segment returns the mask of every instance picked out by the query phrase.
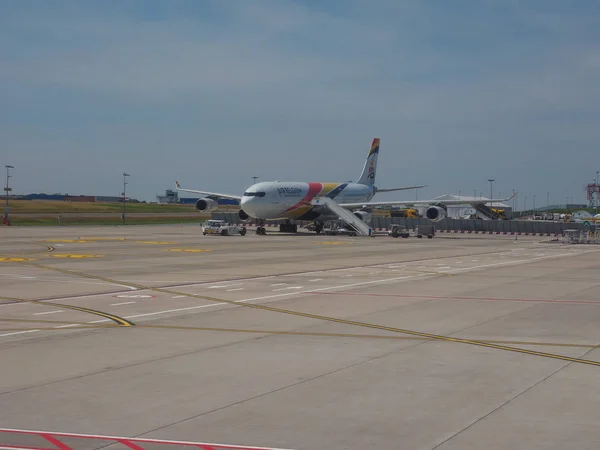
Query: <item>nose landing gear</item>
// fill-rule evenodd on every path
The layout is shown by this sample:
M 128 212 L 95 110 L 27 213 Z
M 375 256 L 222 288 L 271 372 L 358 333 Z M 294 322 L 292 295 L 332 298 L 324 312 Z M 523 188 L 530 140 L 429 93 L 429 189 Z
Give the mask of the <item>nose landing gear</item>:
M 259 235 L 266 235 L 266 230 L 264 225 L 265 225 L 264 221 L 259 221 L 258 224 L 258 226 L 256 230 L 256 234 Z

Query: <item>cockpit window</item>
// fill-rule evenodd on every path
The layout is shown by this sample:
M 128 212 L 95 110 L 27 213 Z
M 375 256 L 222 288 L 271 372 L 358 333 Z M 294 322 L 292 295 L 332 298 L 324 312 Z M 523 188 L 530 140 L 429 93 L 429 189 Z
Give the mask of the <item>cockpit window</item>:
M 245 197 L 263 197 L 267 194 L 264 192 L 246 192 L 242 195 Z

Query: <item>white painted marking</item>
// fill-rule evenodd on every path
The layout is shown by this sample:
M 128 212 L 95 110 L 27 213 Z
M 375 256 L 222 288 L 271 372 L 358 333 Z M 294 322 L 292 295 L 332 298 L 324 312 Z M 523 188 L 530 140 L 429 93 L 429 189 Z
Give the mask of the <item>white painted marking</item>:
M 278 298 L 289 296 L 307 294 L 318 292 L 328 291 L 338 289 L 345 289 L 375 284 L 380 284 L 426 277 L 431 274 L 418 274 L 391 278 L 361 282 L 351 284 L 314 289 L 306 291 L 283 293 L 245 299 L 236 301 L 235 303 L 241 303 Z M 135 315 L 124 317 L 130 319 L 166 314 L 176 312 L 180 312 L 219 306 L 228 305 L 229 303 L 220 302 L 211 304 L 188 307 Z M 453 269 L 452 272 L 460 272 L 470 270 L 474 270 L 491 267 L 507 265 L 522 262 L 530 262 L 537 259 L 525 260 L 513 261 L 470 267 Z M 545 259 L 554 258 L 562 256 L 570 256 L 566 253 L 551 257 L 537 258 L 538 259 Z M 105 319 L 100 321 L 109 321 Z
M 220 285 L 209 286 L 208 289 L 219 289 L 231 287 L 235 286 L 239 286 L 242 284 L 240 283 L 234 283 L 236 284 Z
M 297 289 L 302 289 L 303 286 L 290 286 L 292 287 L 288 287 L 276 289 L 272 290 L 275 292 L 276 291 L 288 290 Z
M 42 276 L 33 277 L 29 276 L 23 276 L 11 274 L 0 274 L 0 276 L 4 276 L 12 278 L 21 279 L 34 279 L 38 281 L 45 282 L 61 283 L 80 284 L 87 284 L 102 285 L 104 286 L 109 285 L 123 287 L 127 288 L 131 290 L 137 290 L 137 287 L 130 286 L 125 284 L 100 281 L 82 280 L 72 280 L 58 279 L 50 277 Z
M 235 288 L 233 289 L 229 289 L 225 291 L 230 292 L 244 290 L 244 288 Z
M 119 294 L 121 295 L 116 295 L 113 297 L 118 298 L 151 298 L 155 297 L 153 295 L 145 294 Z
M 194 310 L 203 308 L 214 307 L 222 305 L 227 305 L 227 303 L 223 303 L 218 303 L 189 307 L 154 312 L 150 313 L 139 314 L 125 317 L 126 319 L 130 319 L 151 316 L 160 315 L 169 313 L 174 312 L 180 312 Z
M 238 278 L 226 280 L 215 280 L 200 282 L 190 281 L 182 282 L 181 286 L 198 286 L 218 284 L 234 282 L 249 281 L 260 279 L 266 279 L 275 278 L 281 275 L 272 275 L 268 276 L 259 276 L 243 278 Z M 173 282 L 173 280 L 154 280 L 153 278 L 152 282 L 157 283 L 169 284 Z M 149 280 L 123 280 L 123 282 L 138 283 L 145 283 Z
M 237 279 L 234 281 L 240 281 L 269 279 L 284 276 L 293 276 L 322 273 L 325 273 L 342 270 L 351 270 L 386 267 L 389 263 L 380 264 L 361 266 L 343 269 L 322 270 L 301 272 L 284 275 L 275 275 L 251 277 Z M 223 303 L 208 305 L 202 305 L 195 307 L 149 313 L 132 317 L 130 318 L 141 317 L 147 315 L 155 315 L 192 309 L 222 305 Z M 175 286 L 169 286 L 170 289 L 179 288 L 186 288 L 204 285 L 214 283 L 214 280 L 205 282 L 190 284 L 188 283 Z M 108 295 L 110 294 L 100 293 L 98 294 L 90 294 L 68 297 L 70 300 L 77 299 L 84 299 Z M 565 249 L 564 251 L 572 252 L 580 255 L 597 251 L 597 249 L 589 250 Z M 294 292 L 268 296 L 265 298 L 269 298 L 292 295 L 299 295 L 305 292 Z M 21 306 L 26 303 L 21 302 L 0 304 L 0 307 Z M 404 278 L 412 278 L 410 277 L 399 277 L 383 280 L 375 280 L 374 283 L 384 282 Z M 328 290 L 347 287 L 345 286 L 336 286 L 328 288 L 315 289 L 311 291 L 320 291 L 324 289 Z M 120 286 L 133 290 L 138 290 L 137 287 L 120 284 L 114 284 Z M 259 300 L 264 298 L 259 297 L 253 299 L 236 301 L 239 303 L 246 301 Z M 453 270 L 458 271 L 473 269 L 471 266 L 466 268 Z M 60 326 L 55 328 L 64 328 L 77 325 L 68 325 L 66 326 Z M 572 256 L 567 253 L 557 256 Z M 382 273 L 380 271 L 375 271 L 370 274 Z M 508 263 L 501 263 L 492 265 L 505 265 Z M 416 275 L 417 278 L 428 274 Z M 477 262 L 477 259 L 473 259 L 472 262 Z M 425 269 L 428 266 L 420 266 Z M 538 258 L 545 259 L 553 257 Z M 374 282 L 364 282 L 369 284 Z M 488 265 L 483 267 L 492 267 Z
M 32 314 L 35 316 L 42 315 L 54 314 L 64 312 L 59 310 L 58 310 L 56 311 L 51 311 L 36 313 Z
M 41 330 L 25 330 L 27 331 L 11 332 L 13 333 L 0 334 L 0 337 L 3 337 L 17 335 L 21 334 L 37 332 Z
M 276 283 L 274 284 L 269 285 L 271 286 L 279 286 L 287 284 L 285 283 Z
M 342 289 L 351 288 L 357 286 L 380 283 L 391 281 L 397 281 L 403 279 L 419 278 L 422 277 L 429 276 L 429 274 L 417 274 L 419 275 L 406 276 L 386 279 L 355 283 L 346 285 L 333 286 L 305 291 L 283 293 L 245 299 L 235 301 L 235 303 L 244 303 L 254 301 L 271 299 L 295 295 L 309 294 L 315 292 L 327 291 L 337 289 Z M 131 319 L 149 316 L 159 315 L 174 312 L 179 312 L 206 308 L 227 305 L 230 303 L 227 303 L 220 302 L 211 304 L 160 311 L 129 316 L 126 316 L 125 319 Z M 109 320 L 101 320 L 105 322 Z
M 109 305 L 112 306 L 118 306 L 131 304 L 135 304 L 137 302 L 133 301 L 131 301 L 129 302 L 116 303 Z
M 349 275 L 343 275 L 339 278 L 346 278 L 353 277 L 353 275 L 351 274 L 347 274 Z
M 320 281 L 323 279 L 321 278 L 318 278 L 309 280 L 307 281 L 312 282 Z
M 235 303 L 243 303 L 247 302 L 308 294 L 315 292 L 328 291 L 338 289 L 348 289 L 361 286 L 408 280 L 430 276 L 430 274 L 420 274 L 414 275 L 383 279 L 350 284 L 338 286 L 333 286 L 305 291 L 274 294 L 266 296 L 251 298 L 236 301 Z M 458 272 L 481 269 L 489 267 L 509 265 L 538 260 L 556 258 L 566 256 L 571 256 L 574 254 L 569 254 L 571 249 L 564 249 L 569 253 L 565 253 L 527 260 L 511 261 L 478 266 L 453 269 L 451 272 Z M 200 305 L 186 308 L 181 308 L 134 315 L 125 317 L 129 319 L 167 314 L 174 312 L 180 312 L 226 305 L 230 303 L 219 302 L 204 305 Z M 109 295 L 104 293 L 67 297 L 71 300 L 78 298 L 81 299 Z M 204 282 L 191 285 L 187 284 L 176 286 L 169 286 L 170 289 L 205 285 L 212 282 Z M 243 280 L 252 280 L 274 278 L 277 276 L 273 275 L 271 276 L 262 276 L 247 278 Z M 360 269 L 380 267 L 385 267 L 386 263 L 382 265 L 371 265 L 356 267 L 352 269 Z M 598 249 L 577 251 L 576 253 L 580 255 L 597 251 Z M 66 328 L 79 326 L 79 324 L 69 324 L 55 327 L 56 328 Z M 7 306 L 22 305 L 25 303 L 17 302 L 4 304 L 0 306 Z M 330 271 L 321 270 L 317 271 L 304 272 L 301 274 L 316 273 L 325 273 Z M 89 323 L 110 322 L 107 318 Z M 287 275 L 290 276 L 296 276 L 301 273 Z M 33 332 L 41 330 L 29 330 L 26 332 Z M 336 271 L 339 269 L 335 269 L 331 271 Z M 18 335 L 23 332 L 17 332 Z
M 557 254 L 557 255 L 541 257 L 529 259 L 508 261 L 500 263 L 495 263 L 484 265 L 479 265 L 471 267 L 452 269 L 447 272 L 458 272 L 468 270 L 476 270 L 491 267 L 510 265 L 521 263 L 531 262 L 540 260 L 557 258 L 563 256 L 570 256 L 566 253 L 562 254 Z
M 473 259 L 473 260 L 470 261 L 472 262 L 477 262 L 478 260 L 477 259 Z
M 182 295 L 176 295 L 178 296 L 173 296 L 172 299 L 187 297 L 188 296 Z

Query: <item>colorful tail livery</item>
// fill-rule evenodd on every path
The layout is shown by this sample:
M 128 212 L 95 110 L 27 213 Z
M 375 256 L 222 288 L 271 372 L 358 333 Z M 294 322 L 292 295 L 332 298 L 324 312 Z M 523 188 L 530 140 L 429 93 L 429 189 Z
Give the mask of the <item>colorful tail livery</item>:
M 380 138 L 375 138 L 372 143 L 366 162 L 361 175 L 357 183 L 370 186 L 374 185 L 375 181 L 377 162 L 379 152 L 380 144 Z

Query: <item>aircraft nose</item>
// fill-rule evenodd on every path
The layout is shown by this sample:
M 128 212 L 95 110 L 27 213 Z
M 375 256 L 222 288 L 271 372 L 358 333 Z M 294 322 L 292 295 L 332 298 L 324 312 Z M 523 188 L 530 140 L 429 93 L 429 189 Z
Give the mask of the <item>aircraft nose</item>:
M 242 209 L 247 213 L 251 215 L 253 214 L 255 208 L 254 207 L 256 202 L 255 201 L 255 197 L 246 197 L 246 196 L 241 199 L 240 203 L 241 209 Z

